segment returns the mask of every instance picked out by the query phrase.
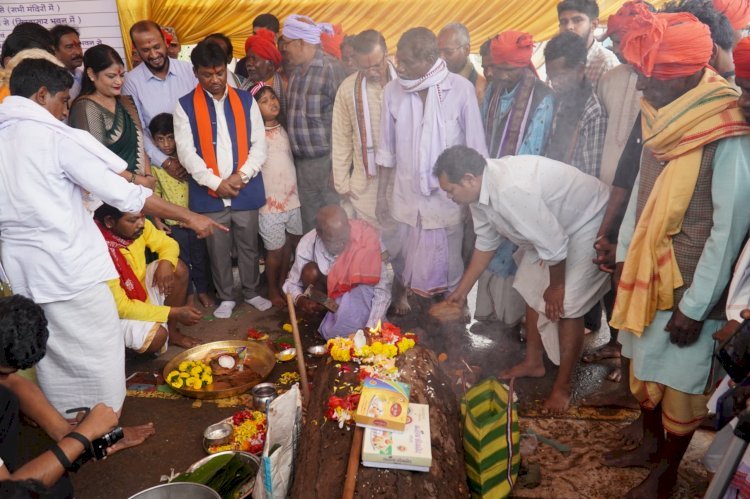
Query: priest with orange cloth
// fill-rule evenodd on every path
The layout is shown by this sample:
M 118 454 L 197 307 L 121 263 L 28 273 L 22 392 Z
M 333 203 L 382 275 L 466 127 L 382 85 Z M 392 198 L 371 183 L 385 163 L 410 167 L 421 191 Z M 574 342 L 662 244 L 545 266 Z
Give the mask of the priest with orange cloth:
M 248 91 L 257 84 L 262 82 L 272 87 L 280 102 L 282 115 L 285 113 L 286 103 L 285 94 L 286 84 L 278 71 L 282 64 L 282 56 L 277 46 L 276 35 L 270 30 L 263 28 L 258 28 L 253 35 L 249 36 L 245 43 L 245 51 L 246 55 L 245 62 L 248 76 L 241 88 Z
M 714 333 L 727 321 L 721 297 L 729 283 L 732 268 L 750 224 L 747 214 L 750 209 L 750 129 L 737 106 L 738 92 L 708 66 L 713 47 L 709 28 L 687 13 L 640 14 L 622 38 L 621 53 L 638 73 L 638 88 L 643 91 L 642 110 L 643 146 L 639 175 L 618 237 L 616 274 L 619 284 L 611 325 L 619 329 L 623 355 L 631 358 L 630 387 L 643 412 L 644 437 L 636 450 L 617 450 L 605 455 L 605 464 L 612 466 L 652 466 L 648 476 L 627 497 L 667 497 L 676 483 L 678 467 L 693 435 L 707 413 L 706 403 L 712 387 Z
M 386 313 L 390 304 L 393 273 L 390 264 L 383 260 L 384 252 L 377 229 L 363 220 L 355 219 L 349 220 L 344 209 L 337 205 L 328 205 L 319 210 L 316 217 L 316 228 L 304 235 L 297 246 L 295 260 L 282 290 L 291 295 L 298 309 L 303 314 L 314 314 L 325 310 L 321 304 L 315 302 L 303 294 L 307 285 L 317 286 L 323 284 L 329 298 L 338 304 L 338 310 L 327 312 L 319 327 L 320 334 L 327 339 L 338 336 L 345 336 L 364 327 L 374 328 L 381 321 L 386 320 Z

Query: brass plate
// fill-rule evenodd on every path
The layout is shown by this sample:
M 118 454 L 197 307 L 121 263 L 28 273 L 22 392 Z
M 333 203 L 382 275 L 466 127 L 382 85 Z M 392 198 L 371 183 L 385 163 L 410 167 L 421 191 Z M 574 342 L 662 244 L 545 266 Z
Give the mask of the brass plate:
M 169 385 L 171 389 L 185 396 L 198 399 L 214 399 L 232 397 L 246 392 L 266 378 L 274 368 L 276 361 L 273 351 L 262 343 L 253 341 L 231 340 L 227 341 L 221 341 L 204 344 L 185 351 L 177 355 L 166 364 L 163 370 L 164 380 L 172 370 L 177 370 L 180 363 L 186 360 L 195 361 L 204 359 L 210 351 L 242 347 L 247 347 L 245 364 L 261 376 L 260 380 L 235 387 L 219 390 L 212 390 L 208 389 L 194 390 L 186 387 L 176 388 Z

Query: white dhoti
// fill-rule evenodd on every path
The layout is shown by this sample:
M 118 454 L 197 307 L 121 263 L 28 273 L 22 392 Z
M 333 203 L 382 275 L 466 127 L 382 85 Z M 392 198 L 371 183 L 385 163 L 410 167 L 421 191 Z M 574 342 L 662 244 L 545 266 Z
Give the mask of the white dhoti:
M 139 353 L 143 353 L 149 348 L 159 328 L 163 327 L 167 329 L 167 323 L 132 320 L 130 319 L 121 319 L 120 321 L 125 341 L 125 346 Z M 159 291 L 158 287 L 153 285 L 154 274 L 160 261 L 154 261 L 147 266 L 145 287 L 151 304 L 163 306 L 166 297 Z M 161 354 L 167 351 L 168 345 L 168 339 L 158 353 Z
M 64 413 L 69 409 L 94 406 L 98 403 L 104 403 L 117 411 L 121 410 L 125 396 L 125 352 L 122 332 L 115 302 L 107 283 L 103 282 L 93 286 L 70 300 L 41 304 L 48 322 L 49 336 L 46 355 L 37 365 L 38 382 L 45 395 L 54 407 L 65 416 L 75 417 Z
M 593 246 L 602 217 L 596 217 L 569 237 L 565 274 L 565 294 L 563 306 L 564 311 L 563 318 L 578 318 L 586 314 L 610 289 L 610 275 L 600 271 L 593 261 L 596 255 Z M 548 265 L 539 260 L 535 251 L 527 249 L 524 253 L 515 278 L 514 287 L 521 295 L 526 303 L 539 314 L 538 327 L 545 350 L 551 361 L 558 366 L 560 361 L 560 349 L 557 323 L 549 320 L 545 313 L 545 303 L 543 294 L 549 285 L 549 270 Z

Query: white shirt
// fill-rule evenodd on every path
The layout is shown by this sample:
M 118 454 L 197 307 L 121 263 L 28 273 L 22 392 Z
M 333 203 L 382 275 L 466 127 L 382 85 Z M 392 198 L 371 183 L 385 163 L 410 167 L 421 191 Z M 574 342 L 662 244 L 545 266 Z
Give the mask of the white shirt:
M 566 259 L 569 237 L 606 209 L 610 188 L 594 177 L 583 173 L 575 167 L 540 156 L 521 155 L 487 160 L 478 202 L 471 205 L 476 235 L 475 248 L 482 251 L 495 251 L 505 237 L 521 248 L 530 251 L 535 251 L 540 259 L 552 265 Z
M 295 303 L 304 290 L 301 281 L 302 268 L 308 263 L 314 261 L 323 275 L 328 275 L 332 266 L 338 257 L 329 253 L 324 244 L 317 236 L 317 232 L 313 229 L 302 237 L 296 249 L 296 256 L 287 278 L 282 287 L 283 293 L 290 293 Z M 381 278 L 375 287 L 369 318 L 366 327 L 374 328 L 378 322 L 386 319 L 386 313 L 391 301 L 391 291 L 393 280 L 393 273 L 391 267 L 385 262 L 381 262 Z
M 219 101 L 206 92 L 207 96 L 213 104 L 215 109 L 217 122 L 216 149 L 216 157 L 220 176 L 215 175 L 208 167 L 195 148 L 193 134 L 198 132 L 192 130 L 188 116 L 178 101 L 174 114 L 174 130 L 178 156 L 182 165 L 198 184 L 215 191 L 222 181 L 233 174 L 233 155 L 232 144 L 224 109 L 224 103 L 227 97 L 227 89 Z M 257 103 L 253 102 L 250 110 L 249 123 L 251 127 L 251 133 L 248 158 L 244 164 L 239 166 L 238 170 L 251 178 L 257 175 L 266 159 L 267 151 L 264 122 Z M 231 206 L 231 198 L 223 198 L 225 207 Z
M 40 303 L 69 300 L 96 284 L 118 277 L 103 238 L 83 203 L 84 190 L 125 212 L 140 211 L 152 191 L 128 182 L 117 174 L 126 168 L 126 163 L 98 142 L 87 132 L 73 129 L 56 120 L 49 112 L 29 99 L 12 96 L 5 99 L 0 107 L 0 220 L 0 253 L 13 290 Z

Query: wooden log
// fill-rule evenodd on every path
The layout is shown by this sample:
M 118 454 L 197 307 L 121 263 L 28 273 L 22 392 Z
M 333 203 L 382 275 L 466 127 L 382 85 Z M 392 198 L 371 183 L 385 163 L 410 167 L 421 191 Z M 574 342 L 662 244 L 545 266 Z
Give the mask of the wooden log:
M 433 462 L 429 473 L 359 467 L 354 495 L 359 498 L 394 497 L 401 499 L 435 497 L 447 498 L 468 496 L 462 447 L 460 411 L 448 377 L 441 371 L 434 353 L 420 345 L 400 356 L 398 364 L 402 374 L 402 381 L 411 385 L 411 402 L 429 404 Z M 354 432 L 353 428 L 339 428 L 337 421 L 325 421 L 324 416 L 327 409 L 327 402 L 336 387 L 359 384 L 358 372 L 340 373 L 340 365 L 329 358 L 327 363 L 318 368 L 308 407 L 307 421 L 302 433 L 296 461 L 291 497 L 310 499 L 338 499 L 342 497 L 347 468 Z M 341 396 L 349 393 L 340 389 L 335 394 Z

